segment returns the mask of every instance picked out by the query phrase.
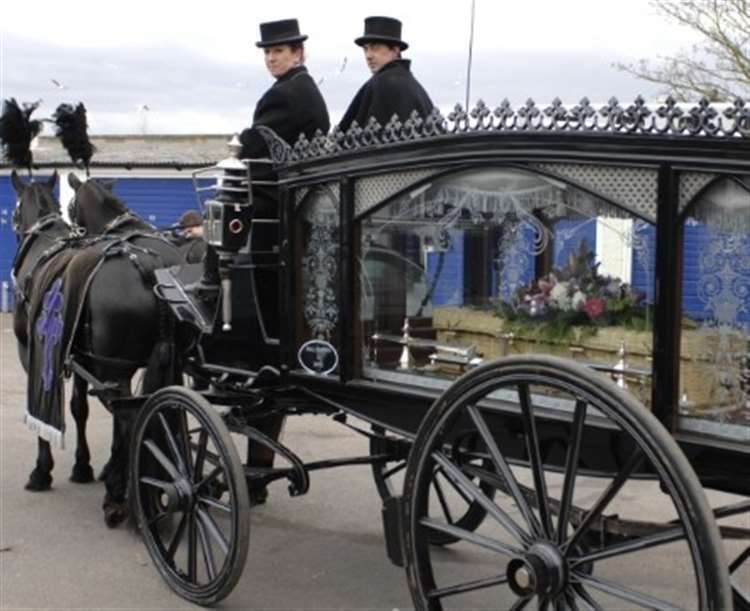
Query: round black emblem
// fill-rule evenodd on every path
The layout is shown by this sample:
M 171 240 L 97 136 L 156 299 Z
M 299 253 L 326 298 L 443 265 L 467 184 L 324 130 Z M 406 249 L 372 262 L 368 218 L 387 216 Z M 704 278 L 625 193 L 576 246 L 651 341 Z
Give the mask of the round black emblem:
M 325 375 L 330 373 L 335 370 L 338 365 L 339 360 L 337 351 L 330 343 L 323 340 L 310 340 L 301 346 L 298 353 L 298 359 L 302 367 L 309 373 L 320 375 Z

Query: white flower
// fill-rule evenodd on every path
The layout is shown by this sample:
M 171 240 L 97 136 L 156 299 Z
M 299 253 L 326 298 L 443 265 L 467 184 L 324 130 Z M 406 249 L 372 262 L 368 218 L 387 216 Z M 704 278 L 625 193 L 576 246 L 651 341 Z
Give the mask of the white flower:
M 572 303 L 569 294 L 569 284 L 566 282 L 558 282 L 552 289 L 550 293 L 550 298 L 557 308 L 564 311 L 570 310 L 572 307 Z
M 572 309 L 577 310 L 581 310 L 584 306 L 586 299 L 586 297 L 584 293 L 580 291 L 576 291 L 572 298 L 572 302 L 571 305 Z

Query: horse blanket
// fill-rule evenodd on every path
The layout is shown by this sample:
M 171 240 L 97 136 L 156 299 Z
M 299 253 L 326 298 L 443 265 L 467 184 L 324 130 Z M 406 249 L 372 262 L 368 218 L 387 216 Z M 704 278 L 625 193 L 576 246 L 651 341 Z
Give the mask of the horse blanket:
M 69 248 L 59 252 L 38 270 L 33 289 L 29 298 L 28 335 L 28 394 L 27 411 L 24 418 L 26 425 L 40 437 L 59 447 L 64 446 L 64 383 L 65 363 L 75 334 L 91 281 L 104 259 L 100 248 L 86 249 Z

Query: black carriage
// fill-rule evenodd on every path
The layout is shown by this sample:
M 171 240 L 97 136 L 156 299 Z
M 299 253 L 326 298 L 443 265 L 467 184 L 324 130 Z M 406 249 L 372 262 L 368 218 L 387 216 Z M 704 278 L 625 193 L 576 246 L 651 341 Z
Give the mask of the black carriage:
M 640 100 L 625 109 L 614 101 L 595 112 L 585 101 L 575 108 L 478 108 L 382 126 L 375 124 L 298 143 L 293 149 L 266 132 L 278 175 L 278 218 L 253 218 L 252 170 L 233 159 L 221 166 L 218 193 L 207 205 L 206 233 L 221 257 L 223 299 L 200 298 L 185 288 L 201 270 L 192 266 L 162 270 L 156 290 L 191 337 L 183 364 L 197 390 L 171 386 L 149 396 L 138 413 L 131 444 L 131 492 L 149 553 L 170 587 L 188 600 L 209 605 L 228 595 L 242 572 L 249 544 L 247 485 L 287 479 L 291 496 L 306 493 L 314 469 L 370 463 L 380 496 L 388 556 L 405 568 L 416 608 L 473 607 L 564 609 L 639 608 L 748 609 L 748 527 L 717 525 L 719 519 L 750 513 L 750 483 L 750 123 L 745 105 L 647 108 Z M 309 463 L 256 427 L 264 417 L 324 413 L 370 439 L 370 455 Z M 653 587 L 619 582 L 617 561 L 651 566 L 672 562 L 683 582 Z M 229 433 L 237 433 L 277 454 L 275 468 L 253 468 L 240 460 Z M 628 513 L 629 486 L 640 486 L 654 502 L 648 515 Z M 702 488 L 743 495 L 745 500 L 711 508 Z M 721 537 L 732 541 L 728 560 Z

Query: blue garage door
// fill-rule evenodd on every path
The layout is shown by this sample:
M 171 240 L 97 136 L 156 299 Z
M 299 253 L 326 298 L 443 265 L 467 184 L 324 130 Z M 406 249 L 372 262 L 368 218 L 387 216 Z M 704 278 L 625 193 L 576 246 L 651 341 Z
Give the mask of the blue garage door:
M 0 176 L 0 284 L 0 290 L 5 286 L 7 291 L 6 297 L 8 306 L 12 305 L 12 296 L 11 269 L 17 245 L 12 226 L 12 216 L 16 203 L 16 195 L 11 183 L 9 176 Z M 34 174 L 35 180 L 40 182 L 48 179 L 50 175 Z M 55 187 L 55 197 L 59 198 L 59 186 Z
M 113 191 L 116 195 L 125 201 L 130 209 L 152 224 L 158 227 L 166 227 L 175 224 L 183 212 L 190 209 L 197 210 L 198 206 L 195 195 L 191 178 L 121 178 L 116 181 Z

